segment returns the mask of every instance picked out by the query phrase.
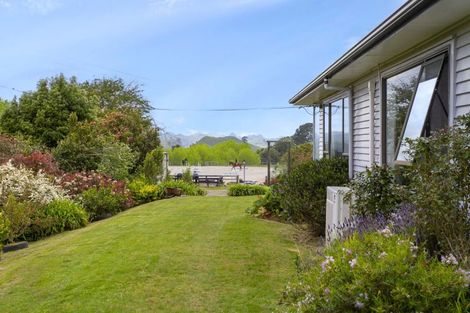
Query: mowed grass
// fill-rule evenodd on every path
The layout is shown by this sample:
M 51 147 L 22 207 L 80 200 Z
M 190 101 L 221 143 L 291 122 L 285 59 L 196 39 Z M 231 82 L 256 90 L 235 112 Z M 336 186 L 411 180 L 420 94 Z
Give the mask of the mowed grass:
M 132 209 L 112 218 L 92 224 L 85 228 L 63 234 L 31 244 L 30 249 L 4 254 L 0 263 L 0 312 L 245 312 L 270 312 L 275 308 L 284 285 L 295 273 L 296 246 L 291 239 L 295 229 L 288 225 L 248 217 L 243 211 L 254 201 L 255 197 L 188 197 L 155 202 Z

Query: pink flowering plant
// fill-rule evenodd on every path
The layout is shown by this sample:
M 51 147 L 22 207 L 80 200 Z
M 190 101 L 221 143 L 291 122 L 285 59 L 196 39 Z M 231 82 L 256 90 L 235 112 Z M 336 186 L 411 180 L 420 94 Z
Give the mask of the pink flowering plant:
M 429 258 L 424 251 L 420 251 L 409 237 L 392 233 L 389 227 L 384 229 L 360 235 L 356 233 L 343 241 L 336 241 L 324 250 L 324 255 L 309 269 L 301 274 L 297 282 L 289 284 L 283 293 L 282 304 L 282 312 L 465 312 L 470 309 L 469 272 L 459 268 L 454 256 L 448 256 L 440 261 L 435 258 Z
M 80 194 L 87 190 L 94 188 L 98 189 L 103 188 L 109 189 L 113 192 L 117 194 L 127 194 L 128 192 L 125 181 L 112 179 L 112 177 L 95 171 L 84 171 L 80 172 L 66 173 L 58 179 L 58 183 L 64 188 L 71 197 L 75 197 Z

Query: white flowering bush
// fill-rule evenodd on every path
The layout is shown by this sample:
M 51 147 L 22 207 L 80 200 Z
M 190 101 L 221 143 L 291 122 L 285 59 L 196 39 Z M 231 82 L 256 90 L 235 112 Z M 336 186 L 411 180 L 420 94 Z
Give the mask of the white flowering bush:
M 35 173 L 31 170 L 22 166 L 16 167 L 10 162 L 0 165 L 0 205 L 6 203 L 9 195 L 13 195 L 19 201 L 26 201 L 41 204 L 47 204 L 54 200 L 66 199 L 65 191 L 59 186 L 52 182 L 48 176 L 41 171 Z
M 356 234 L 343 241 L 337 241 L 325 249 L 325 255 L 313 266 L 301 274 L 297 282 L 289 284 L 283 294 L 281 311 L 286 312 L 468 312 L 470 305 L 469 272 L 459 268 L 455 256 L 449 255 L 440 260 L 430 258 L 414 244 L 412 240 L 404 236 L 393 234 L 389 227 L 382 230 L 360 235 Z

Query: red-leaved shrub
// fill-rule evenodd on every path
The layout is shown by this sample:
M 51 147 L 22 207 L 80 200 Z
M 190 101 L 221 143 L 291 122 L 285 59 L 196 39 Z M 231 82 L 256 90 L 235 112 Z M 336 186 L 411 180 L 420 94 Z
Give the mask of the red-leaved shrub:
M 29 155 L 18 154 L 12 157 L 12 161 L 15 166 L 22 165 L 33 170 L 36 174 L 40 170 L 47 174 L 57 176 L 61 174 L 61 172 L 52 154 L 45 152 L 38 151 L 34 151 Z
M 72 198 L 92 188 L 98 189 L 110 189 L 112 193 L 124 196 L 128 199 L 125 206 L 128 208 L 132 206 L 133 202 L 130 191 L 127 189 L 125 181 L 120 180 L 116 180 L 109 176 L 104 174 L 93 171 L 83 171 L 79 172 L 67 173 L 63 175 L 58 179 L 58 183 L 63 187 Z

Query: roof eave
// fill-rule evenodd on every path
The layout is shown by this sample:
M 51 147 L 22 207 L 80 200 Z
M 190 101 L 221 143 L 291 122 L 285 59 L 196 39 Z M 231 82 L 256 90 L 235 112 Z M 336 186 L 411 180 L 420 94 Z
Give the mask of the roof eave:
M 346 67 L 349 64 L 361 56 L 369 50 L 384 40 L 418 15 L 438 1 L 439 0 L 413 0 L 407 2 L 388 18 L 380 24 L 366 36 L 349 50 L 342 56 L 319 75 L 305 87 L 289 100 L 289 103 L 294 105 L 317 88 L 321 87 L 325 78 L 329 78 Z

